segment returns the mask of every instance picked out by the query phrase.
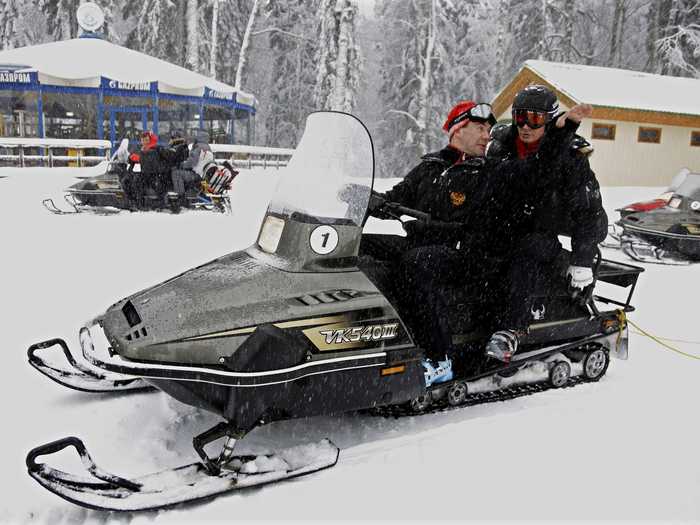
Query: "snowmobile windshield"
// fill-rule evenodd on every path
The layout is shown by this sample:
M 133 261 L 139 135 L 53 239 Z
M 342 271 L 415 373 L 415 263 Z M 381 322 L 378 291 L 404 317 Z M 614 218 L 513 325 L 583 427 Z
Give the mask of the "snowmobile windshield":
M 362 225 L 373 183 L 374 169 L 373 147 L 369 133 L 363 124 L 356 118 L 348 114 L 336 112 L 315 112 L 307 118 L 304 133 L 289 163 L 283 172 L 268 209 L 272 212 L 286 216 L 304 216 L 306 221 L 311 220 L 323 223 L 334 222 Z
M 700 200 L 700 174 L 694 173 L 688 173 L 682 183 L 675 189 L 675 193 L 684 197 L 696 200 Z

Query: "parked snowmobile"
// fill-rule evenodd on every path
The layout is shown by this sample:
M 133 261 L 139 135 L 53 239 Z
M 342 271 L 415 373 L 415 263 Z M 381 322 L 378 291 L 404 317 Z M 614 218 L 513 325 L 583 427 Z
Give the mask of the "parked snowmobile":
M 611 229 L 610 236 L 613 240 L 603 246 L 617 247 L 630 257 L 638 261 L 668 264 L 689 264 L 700 260 L 700 173 L 693 173 L 685 168 L 675 176 L 670 187 L 656 200 L 634 203 L 617 210 L 620 214 L 620 218 Z
M 327 468 L 336 463 L 339 450 L 328 440 L 262 458 L 234 456 L 234 444 L 257 426 L 277 420 L 394 406 L 413 413 L 436 407 L 471 403 L 485 392 L 499 392 L 508 397 L 516 384 L 566 386 L 576 374 L 587 380 L 598 380 L 606 371 L 610 355 L 627 358 L 625 312 L 631 311 L 630 301 L 640 268 L 601 260 L 596 271 L 597 280 L 632 289 L 624 303 L 597 297 L 597 302 L 617 307 L 601 313 L 588 297 L 588 306 L 571 306 L 561 315 L 530 326 L 538 342 L 522 349 L 508 365 L 494 360 L 472 375 L 427 388 L 422 349 L 415 345 L 409 329 L 384 291 L 394 280 L 374 262 L 361 260 L 357 254 L 374 179 L 374 160 L 370 134 L 360 121 L 344 113 L 320 112 L 309 115 L 303 138 L 281 177 L 253 246 L 219 258 L 117 302 L 89 326 L 80 329 L 81 367 L 95 369 L 86 376 L 105 374 L 108 386 L 118 379 L 139 381 L 136 386 L 152 385 L 184 403 L 219 414 L 225 421 L 193 438 L 201 463 L 129 480 L 103 471 L 93 462 L 81 440 L 72 436 L 30 450 L 26 462 L 30 475 L 47 489 L 78 505 L 109 510 L 154 509 Z M 36 460 L 74 446 L 91 476 L 69 474 Z M 454 307 L 467 358 L 485 342 L 468 309 Z M 47 372 L 42 360 L 56 345 L 71 356 L 63 340 L 52 340 L 30 346 L 29 359 L 41 372 Z M 225 437 L 222 453 L 217 459 L 207 456 L 204 445 Z M 73 387 L 81 381 L 81 369 L 74 369 L 70 380 Z M 394 206 L 394 210 L 425 219 L 425 214 Z M 62 382 L 55 368 L 52 379 Z
M 129 202 L 123 189 L 122 181 L 128 171 L 139 167 L 128 162 L 128 139 L 124 139 L 109 162 L 105 173 L 82 180 L 67 188 L 64 197 L 70 209 L 60 209 L 51 198 L 42 201 L 43 205 L 53 213 L 62 215 L 89 212 L 100 214 L 113 214 L 125 210 L 134 210 L 134 203 Z M 221 167 L 213 163 L 204 170 L 205 175 L 200 186 L 188 188 L 185 196 L 186 208 L 212 210 L 222 212 L 230 212 L 230 201 L 228 193 L 233 180 L 238 173 L 229 162 L 225 161 Z M 168 210 L 178 214 L 182 206 L 179 200 L 159 198 L 152 189 L 148 188 L 144 197 L 147 209 L 160 210 Z

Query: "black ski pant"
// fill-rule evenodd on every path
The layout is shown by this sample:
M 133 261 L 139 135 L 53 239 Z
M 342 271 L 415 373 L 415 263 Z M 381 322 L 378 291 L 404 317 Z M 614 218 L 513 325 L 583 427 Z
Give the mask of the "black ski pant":
M 499 324 L 501 328 L 522 331 L 533 321 L 533 309 L 537 309 L 540 304 L 539 299 L 537 305 L 533 305 L 533 296 L 549 296 L 559 291 L 557 287 L 564 282 L 562 276 L 565 272 L 568 264 L 568 252 L 563 249 L 556 236 L 548 233 L 532 233 L 523 237 L 511 247 L 505 278 L 505 290 L 506 294 L 503 301 L 503 307 L 499 316 Z
M 127 171 L 120 178 L 120 184 L 126 196 L 128 201 L 140 207 L 142 207 L 144 203 L 144 195 L 143 180 L 139 172 Z
M 171 175 L 173 189 L 180 197 L 184 197 L 187 189 L 194 189 L 201 181 L 200 176 L 192 170 L 184 169 L 173 169 Z
M 405 252 L 414 246 L 408 237 L 403 237 L 396 235 L 370 234 L 363 234 L 359 250 L 359 256 L 368 256 L 380 261 L 385 261 L 398 262 Z
M 451 306 L 448 301 L 449 293 L 459 287 L 462 297 L 466 296 L 481 308 L 489 308 L 494 298 L 498 296 L 498 280 L 494 278 L 498 273 L 499 261 L 478 258 L 467 250 L 457 250 L 446 246 L 435 245 L 416 248 L 408 251 L 402 257 L 399 265 L 401 288 L 399 295 L 405 320 L 411 329 L 417 344 L 424 349 L 428 358 L 435 360 L 456 355 L 453 340 L 454 330 L 451 324 Z

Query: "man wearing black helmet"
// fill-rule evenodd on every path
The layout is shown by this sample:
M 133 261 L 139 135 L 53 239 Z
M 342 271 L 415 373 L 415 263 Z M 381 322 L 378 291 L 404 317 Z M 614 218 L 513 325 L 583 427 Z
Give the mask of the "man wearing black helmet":
M 593 283 L 593 262 L 598 243 L 605 238 L 607 231 L 607 217 L 602 206 L 599 185 L 587 159 L 592 149 L 586 140 L 576 134 L 568 147 L 568 152 L 549 167 L 553 177 L 560 182 L 541 192 L 507 196 L 510 204 L 520 215 L 518 230 L 514 232 L 518 240 L 514 247 L 508 276 L 510 295 L 505 302 L 507 306 L 502 322 L 504 328 L 493 335 L 487 347 L 487 354 L 506 361 L 517 349 L 519 338 L 518 334 L 531 320 L 530 315 L 541 315 L 544 305 L 531 303 L 530 295 L 540 281 L 556 282 L 565 271 L 572 294 L 579 294 Z M 536 154 L 554 116 L 560 110 L 556 95 L 544 86 L 532 84 L 517 93 L 512 105 L 512 124 L 494 128 L 487 156 L 496 159 L 526 159 Z M 564 252 L 558 238 L 559 234 L 571 236 L 571 253 Z
M 447 381 L 451 378 L 452 331 L 448 319 L 448 306 L 438 285 L 469 286 L 475 295 L 486 295 L 483 275 L 492 271 L 496 264 L 495 259 L 507 257 L 516 239 L 513 233 L 519 231 L 515 226 L 520 214 L 509 206 L 502 195 L 536 192 L 558 182 L 549 177 L 539 177 L 544 161 L 552 162 L 560 156 L 566 140 L 573 136 L 573 130 L 586 114 L 576 107 L 572 114 L 572 126 L 566 125 L 563 117 L 558 124 L 566 129 L 562 135 L 544 143 L 538 158 L 506 161 L 484 158 L 485 148 L 474 141 L 473 147 L 459 161 L 436 172 L 430 180 L 421 179 L 431 191 L 427 210 L 432 218 L 431 222 L 419 221 L 407 223 L 407 231 L 420 233 L 425 242 L 402 254 L 400 269 L 404 308 L 403 314 L 407 319 L 419 344 L 424 348 L 429 359 L 424 365 L 426 369 L 426 383 Z M 449 116 L 444 127 L 451 136 L 465 128 L 464 134 L 475 121 L 469 118 L 469 108 Z M 482 105 L 488 108 L 488 116 L 482 119 L 484 127 L 490 128 L 493 117 L 487 104 Z M 448 358 L 440 360 L 446 353 Z M 386 196 L 392 198 L 391 192 Z

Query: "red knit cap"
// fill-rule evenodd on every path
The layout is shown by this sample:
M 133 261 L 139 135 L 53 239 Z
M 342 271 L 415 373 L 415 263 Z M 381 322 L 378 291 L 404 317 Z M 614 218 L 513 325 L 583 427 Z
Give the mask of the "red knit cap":
M 474 101 L 460 101 L 450 110 L 443 125 L 443 130 L 451 135 L 469 122 L 469 119 L 465 119 L 455 124 L 452 122 L 459 116 L 468 111 L 477 105 Z

